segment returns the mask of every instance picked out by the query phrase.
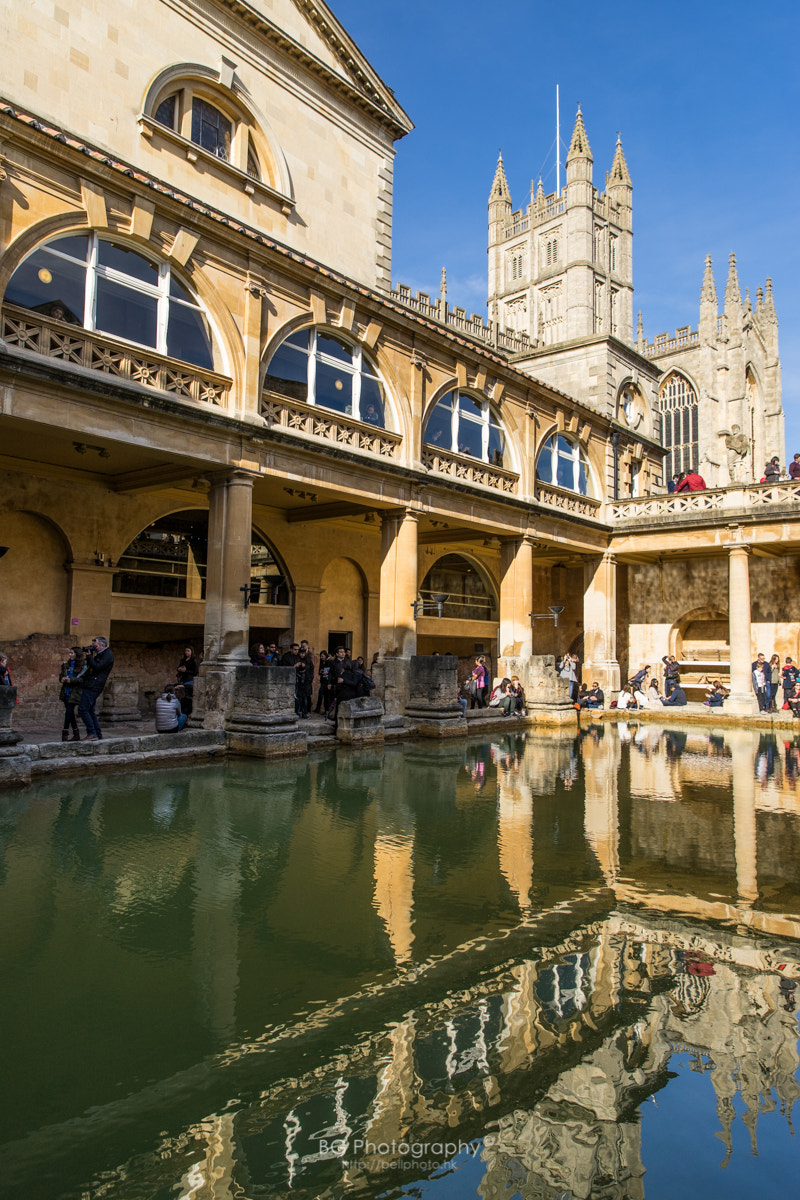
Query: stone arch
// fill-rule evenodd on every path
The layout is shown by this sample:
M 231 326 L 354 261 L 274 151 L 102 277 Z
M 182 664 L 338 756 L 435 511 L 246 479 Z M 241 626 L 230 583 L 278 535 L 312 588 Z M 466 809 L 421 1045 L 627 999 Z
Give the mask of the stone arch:
M 67 628 L 69 582 L 66 567 L 72 556 L 68 540 L 62 529 L 49 516 L 22 508 L 0 513 L 0 544 L 10 547 L 0 563 L 3 593 L 3 639 L 10 641 L 26 637 L 30 634 L 63 635 Z
M 684 613 L 674 623 L 669 633 L 669 652 L 680 660 L 689 657 L 706 661 L 718 661 L 723 664 L 729 661 L 728 624 L 729 618 L 727 612 L 707 607 L 697 607 Z
M 320 580 L 320 610 L 319 625 L 321 644 L 317 649 L 335 650 L 337 645 L 343 644 L 355 655 L 361 654 L 367 659 L 366 638 L 368 634 L 367 612 L 368 596 L 368 586 L 365 574 L 359 563 L 352 558 L 341 556 L 329 560 L 322 572 Z M 295 633 L 298 638 L 306 636 L 306 631 L 297 628 Z M 336 641 L 336 631 L 341 631 L 343 639 L 340 643 Z
M 442 565 L 444 559 L 458 560 L 465 565 L 469 571 L 474 572 L 482 588 L 473 592 L 476 598 L 485 598 L 488 603 L 488 611 L 472 614 L 474 619 L 496 621 L 499 616 L 499 586 L 485 565 L 478 557 L 463 551 L 454 551 L 445 547 L 439 551 L 430 563 L 425 565 L 425 573 L 419 582 L 419 592 L 423 599 L 428 599 L 427 591 L 447 590 L 452 597 L 443 607 L 443 618 L 469 619 L 470 614 L 465 611 L 469 606 L 468 602 L 460 604 L 452 599 L 453 592 L 445 584 L 431 588 L 425 587 L 432 575 L 438 569 L 440 575 L 447 573 Z M 453 571 L 457 574 L 457 564 L 452 562 Z M 465 591 L 464 596 L 469 597 L 470 593 Z
M 553 421 L 549 427 L 544 428 L 537 444 L 533 459 L 535 480 L 539 481 L 538 468 L 540 457 L 552 437 L 560 437 L 579 448 L 584 458 L 587 474 L 587 489 L 585 494 L 592 498 L 603 499 L 603 490 L 599 484 L 604 476 L 604 462 L 600 446 L 592 443 L 590 439 L 579 437 L 578 433 L 561 428 Z M 553 486 L 560 486 L 554 482 Z

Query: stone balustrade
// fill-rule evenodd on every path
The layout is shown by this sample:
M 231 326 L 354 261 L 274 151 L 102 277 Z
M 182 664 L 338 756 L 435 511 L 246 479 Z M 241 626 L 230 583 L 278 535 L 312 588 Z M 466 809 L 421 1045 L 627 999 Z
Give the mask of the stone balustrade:
M 503 492 L 510 493 L 516 492 L 519 480 L 518 475 L 503 468 L 484 463 L 478 460 L 425 445 L 422 451 L 422 465 L 427 469 L 468 483 L 477 484 Z
M 199 369 L 84 329 L 78 326 L 11 305 L 4 305 L 2 313 L 2 339 L 6 345 L 121 379 L 179 398 L 220 407 L 226 407 L 231 380 L 221 375 Z
M 538 503 L 572 514 L 595 519 L 599 517 L 602 502 L 591 497 L 537 481 L 536 488 L 536 499 Z
M 502 350 L 511 354 L 524 353 L 531 349 L 531 341 L 526 333 L 517 332 L 511 328 L 502 328 L 495 322 L 486 322 L 482 315 L 476 313 L 468 314 L 467 310 L 458 306 L 450 306 L 444 297 L 431 301 L 430 294 L 422 292 L 412 293 L 411 287 L 399 283 L 390 293 L 391 298 L 396 302 L 412 309 L 428 319 L 437 321 L 479 341 L 497 350 Z
M 261 405 L 261 415 L 270 425 L 332 443 L 347 446 L 386 458 L 396 457 L 402 441 L 401 436 L 391 431 L 373 426 L 332 410 L 285 398 L 273 393 L 264 393 Z
M 800 482 L 782 481 L 775 484 L 734 485 L 726 488 L 692 492 L 685 492 L 622 499 L 612 502 L 608 507 L 610 517 L 614 524 L 692 514 L 739 512 L 776 506 L 790 505 L 794 508 L 800 508 Z

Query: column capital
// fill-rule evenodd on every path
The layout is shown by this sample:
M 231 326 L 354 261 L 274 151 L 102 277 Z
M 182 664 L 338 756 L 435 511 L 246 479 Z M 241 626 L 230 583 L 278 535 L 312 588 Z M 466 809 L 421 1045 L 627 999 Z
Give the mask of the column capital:
M 212 488 L 226 485 L 232 483 L 249 486 L 252 487 L 257 474 L 243 468 L 227 468 L 214 472 L 210 472 L 205 476 L 209 481 Z
M 727 542 L 729 543 L 724 543 L 723 548 L 727 549 L 732 554 L 735 552 L 748 556 L 752 554 L 752 547 L 749 543 L 735 542 Z
M 409 519 L 417 524 L 424 514 L 420 510 L 408 507 L 404 507 L 384 512 L 380 518 L 382 528 L 387 525 L 393 522 L 403 522 Z

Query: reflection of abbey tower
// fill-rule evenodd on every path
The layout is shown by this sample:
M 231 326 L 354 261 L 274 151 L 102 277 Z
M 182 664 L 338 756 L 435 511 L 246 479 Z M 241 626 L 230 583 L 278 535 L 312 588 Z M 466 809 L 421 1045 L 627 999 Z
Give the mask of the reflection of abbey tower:
M 662 333 L 649 344 L 644 338 L 641 312 L 633 333 L 632 180 L 619 139 L 602 193 L 592 184 L 593 158 L 580 110 L 566 158 L 566 186 L 546 196 L 540 179 L 526 208 L 514 210 L 502 156 L 498 162 L 488 202 L 488 319 L 530 340 L 530 350 L 513 356 L 514 365 L 619 421 L 620 426 L 661 441 L 669 452 L 665 462 L 665 480 L 677 471 L 698 468 L 711 488 L 760 478 L 768 456 L 785 453 L 777 325 L 770 280 L 757 290 L 755 308 L 748 293 L 742 301 L 734 258 L 731 254 L 723 309 L 720 315 L 710 258 L 706 260 L 697 330 L 685 325 L 673 337 Z M 636 493 L 635 471 L 619 479 L 619 494 Z

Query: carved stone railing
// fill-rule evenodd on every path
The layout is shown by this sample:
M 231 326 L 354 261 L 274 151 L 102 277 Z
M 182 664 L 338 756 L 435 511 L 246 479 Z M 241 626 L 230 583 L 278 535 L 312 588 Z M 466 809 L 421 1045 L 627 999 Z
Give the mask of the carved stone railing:
M 651 343 L 644 342 L 640 352 L 645 356 L 651 358 L 675 351 L 685 349 L 699 345 L 699 332 L 687 326 L 676 330 L 675 336 L 665 333 L 657 335 Z
M 468 314 L 467 310 L 458 306 L 452 306 L 442 297 L 432 301 L 430 294 L 422 292 L 413 293 L 408 285 L 400 284 L 390 292 L 391 299 L 414 310 L 427 319 L 434 320 L 476 339 L 488 346 L 513 354 L 529 352 L 532 344 L 527 333 L 517 332 L 510 327 L 502 328 L 495 321 L 487 322 L 481 314 Z
M 610 516 L 614 522 L 653 519 L 691 514 L 721 514 L 751 509 L 764 509 L 787 505 L 800 509 L 800 482 L 782 481 L 775 484 L 735 485 L 725 488 L 701 491 L 656 495 L 618 500 L 609 505 Z
M 132 382 L 183 399 L 225 407 L 231 384 L 230 379 L 109 338 L 105 336 L 89 332 L 78 326 L 7 304 L 3 309 L 0 336 L 6 345 Z
M 536 498 L 538 502 L 570 514 L 596 519 L 599 515 L 601 507 L 601 501 L 578 493 L 536 481 Z
M 384 458 L 396 458 L 402 439 L 400 435 L 386 429 L 378 428 L 337 412 L 279 396 L 273 393 L 264 393 L 261 404 L 261 416 L 271 425 L 310 436 L 328 442 L 370 452 Z
M 519 475 L 500 467 L 491 465 L 469 457 L 443 451 L 426 445 L 422 451 L 422 464 L 427 469 L 469 483 L 479 484 L 502 492 L 511 493 L 517 491 Z

